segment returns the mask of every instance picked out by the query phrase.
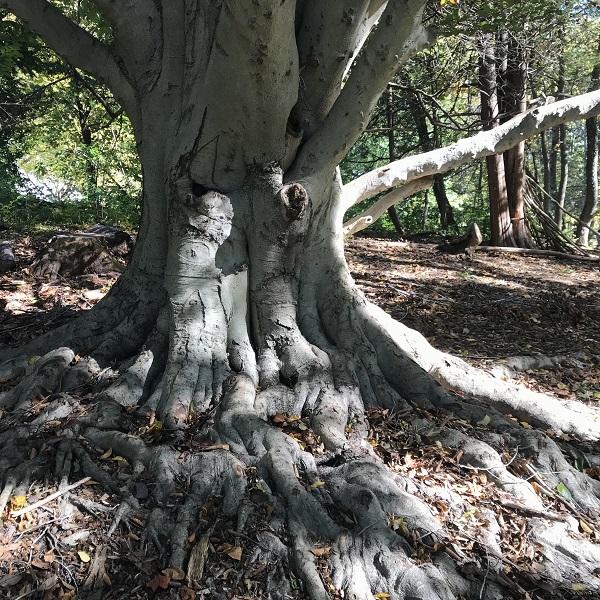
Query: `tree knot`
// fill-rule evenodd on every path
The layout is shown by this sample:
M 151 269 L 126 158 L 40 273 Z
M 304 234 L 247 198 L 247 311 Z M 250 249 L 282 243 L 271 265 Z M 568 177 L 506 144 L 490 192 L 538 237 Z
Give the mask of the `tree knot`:
M 283 186 L 278 193 L 278 197 L 283 205 L 287 219 L 291 221 L 298 220 L 302 218 L 309 203 L 309 197 L 305 188 L 300 183 L 293 183 L 288 185 Z

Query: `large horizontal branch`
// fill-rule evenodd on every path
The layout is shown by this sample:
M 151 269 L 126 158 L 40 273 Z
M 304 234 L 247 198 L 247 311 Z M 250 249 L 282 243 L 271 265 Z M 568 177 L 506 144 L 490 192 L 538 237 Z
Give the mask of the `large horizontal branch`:
M 496 128 L 481 132 L 471 137 L 463 139 L 451 145 L 414 156 L 404 158 L 369 172 L 346 184 L 343 189 L 344 201 L 347 205 L 355 204 L 390 189 L 398 187 L 418 178 L 444 173 L 478 159 L 495 154 L 499 154 L 515 146 L 519 143 L 545 130 L 566 122 L 586 119 L 600 114 L 600 90 L 562 100 L 521 114 Z
M 332 171 L 341 161 L 366 128 L 377 101 L 389 81 L 406 61 L 430 42 L 431 38 L 422 21 L 426 0 L 389 0 L 377 26 L 372 30 L 361 51 L 354 62 L 346 83 L 322 125 L 302 147 L 289 175 L 289 179 L 301 180 L 309 177 L 318 171 Z
M 405 185 L 395 189 L 382 196 L 379 200 L 358 215 L 348 220 L 343 226 L 344 237 L 347 238 L 368 227 L 374 223 L 386 212 L 388 208 L 397 204 L 415 194 L 430 188 L 433 184 L 433 178 L 429 177 L 425 177 L 413 181 Z M 350 206 L 345 207 L 346 211 Z
M 129 113 L 135 108 L 135 91 L 120 69 L 109 48 L 66 16 L 58 9 L 46 0 L 0 0 L 0 6 L 6 8 L 25 23 L 44 40 L 47 45 L 72 65 L 85 71 L 103 81 L 120 100 Z

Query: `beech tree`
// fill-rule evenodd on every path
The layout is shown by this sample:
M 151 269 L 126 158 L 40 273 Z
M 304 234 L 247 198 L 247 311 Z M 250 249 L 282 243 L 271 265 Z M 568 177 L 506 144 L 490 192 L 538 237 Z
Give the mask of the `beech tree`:
M 186 562 L 189 532 L 206 498 L 221 495 L 224 514 L 238 515 L 238 529 L 244 531 L 247 467 L 255 467 L 274 508 L 260 547 L 268 562 L 286 559 L 303 583 L 306 598 L 329 598 L 310 551 L 318 540 L 333 546 L 329 562 L 335 587 L 347 598 L 368 599 L 385 590 L 394 599 L 507 598 L 501 560 L 464 568 L 445 547 L 446 530 L 416 493 L 415 485 L 388 470 L 367 441 L 366 407 L 403 411 L 415 431 L 461 453 L 462 464 L 482 470 L 530 516 L 527 533 L 539 547 L 537 586 L 570 592 L 583 582 L 592 594 L 600 590 L 598 546 L 574 536 L 578 520 L 552 521 L 530 482 L 513 474 L 502 461 L 498 451 L 510 447 L 536 468 L 548 489 L 567 485 L 576 515 L 600 510 L 600 484 L 575 468 L 566 457 L 577 449 L 557 436 L 590 442 L 600 439 L 599 410 L 536 393 L 433 348 L 426 340 L 369 303 L 353 284 L 343 253 L 343 217 L 348 206 L 380 194 L 386 207 L 413 190 L 427 188 L 436 176 L 476 159 L 496 155 L 559 123 L 600 114 L 600 92 L 593 92 L 535 109 L 448 147 L 397 160 L 343 185 L 336 167 L 361 134 L 382 91 L 406 60 L 434 40 L 435 33 L 424 18 L 425 0 L 240 0 L 236 2 L 187 0 L 93 0 L 113 33 L 104 40 L 67 18 L 66 5 L 42 0 L 0 0 L 72 65 L 97 77 L 112 90 L 132 122 L 144 177 L 143 214 L 136 246 L 127 270 L 105 298 L 84 315 L 24 347 L 3 350 L 2 381 L 15 381 L 0 397 L 0 408 L 19 424 L 0 436 L 3 505 L 20 479 L 29 477 L 37 464 L 26 449 L 28 437 L 46 420 L 68 417 L 71 432 L 58 459 L 75 452 L 83 469 L 103 484 L 116 486 L 86 453 L 82 438 L 128 459 L 136 473 L 151 473 L 156 504 L 146 523 L 147 536 L 168 552 L 164 562 L 179 568 Z M 128 410 L 150 411 L 182 440 L 199 414 L 215 411 L 208 426 L 215 443 L 212 451 L 180 453 L 167 444 L 150 444 L 124 431 Z M 306 416 L 328 451 L 319 462 L 269 421 L 277 413 Z M 82 414 L 68 392 L 97 375 L 104 365 L 112 365 L 120 374 Z M 431 548 L 430 562 L 413 560 L 410 545 L 389 526 L 389 514 L 401 515 L 413 539 Z M 173 524 L 161 506 L 180 477 L 189 482 L 188 493 Z M 475 437 L 429 420 L 432 413 L 450 414 L 480 426 Z M 25 417 L 34 398 L 63 390 L 35 422 Z M 285 568 L 269 580 L 271 597 L 286 597 L 292 575 Z M 491 515 L 489 531 L 481 535 L 487 552 L 499 559 L 493 533 L 499 526 Z M 120 517 L 134 506 L 131 487 L 125 486 Z M 534 427 L 524 428 L 507 414 Z

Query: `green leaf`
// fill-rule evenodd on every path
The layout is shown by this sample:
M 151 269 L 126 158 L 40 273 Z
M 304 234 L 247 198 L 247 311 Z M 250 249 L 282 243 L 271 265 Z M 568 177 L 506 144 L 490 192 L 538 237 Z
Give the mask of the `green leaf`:
M 555 489 L 561 497 L 562 497 L 566 500 L 571 501 L 573 498 L 571 493 L 567 486 L 563 483 L 562 482 L 557 485 Z

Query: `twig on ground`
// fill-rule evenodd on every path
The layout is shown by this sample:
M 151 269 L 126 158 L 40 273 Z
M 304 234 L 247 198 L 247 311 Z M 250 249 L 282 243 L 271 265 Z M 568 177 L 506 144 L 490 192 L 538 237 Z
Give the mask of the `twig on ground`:
M 86 477 L 68 486 L 63 489 L 52 494 L 41 500 L 23 508 L 15 511 L 11 511 L 10 515 L 13 517 L 21 516 L 45 505 L 53 500 L 78 487 L 92 480 L 92 477 Z

